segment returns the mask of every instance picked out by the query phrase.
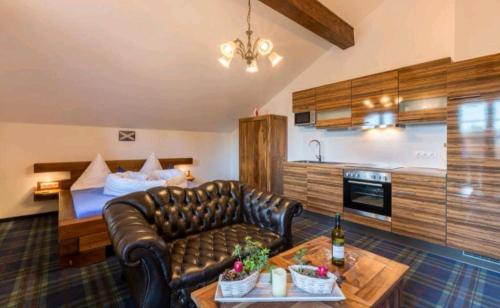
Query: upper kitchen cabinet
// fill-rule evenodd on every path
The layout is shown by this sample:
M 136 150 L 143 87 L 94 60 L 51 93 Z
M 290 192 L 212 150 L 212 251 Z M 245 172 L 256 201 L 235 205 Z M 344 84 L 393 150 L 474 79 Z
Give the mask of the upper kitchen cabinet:
M 322 128 L 336 129 L 349 128 L 351 125 L 351 80 L 326 85 L 316 88 L 315 94 L 316 112 L 316 128 Z
M 352 80 L 352 125 L 364 127 L 383 127 L 395 125 L 397 123 L 398 111 L 398 70 L 390 71 L 359 78 Z
M 293 108 L 293 112 L 295 113 L 299 112 L 314 111 L 316 106 L 315 99 L 315 88 L 311 88 L 313 89 L 309 89 L 295 92 L 292 94 Z
M 496 54 L 453 63 L 448 69 L 448 81 L 447 79 L 448 95 L 451 98 L 463 98 L 481 95 L 499 91 L 500 89 L 500 53 Z
M 434 122 L 446 122 L 447 88 L 447 71 L 448 67 L 451 62 L 451 57 L 437 60 L 424 63 L 403 68 L 399 70 L 399 113 L 398 124 L 414 124 Z

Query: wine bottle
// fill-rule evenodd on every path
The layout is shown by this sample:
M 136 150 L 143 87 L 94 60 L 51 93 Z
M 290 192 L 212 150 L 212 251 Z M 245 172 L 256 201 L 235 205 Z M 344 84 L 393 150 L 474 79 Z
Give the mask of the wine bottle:
M 332 231 L 331 237 L 332 243 L 332 258 L 331 260 L 332 264 L 339 266 L 344 266 L 344 244 L 345 240 L 344 236 L 344 232 L 341 225 L 341 218 L 340 213 L 337 213 L 335 217 L 335 225 Z

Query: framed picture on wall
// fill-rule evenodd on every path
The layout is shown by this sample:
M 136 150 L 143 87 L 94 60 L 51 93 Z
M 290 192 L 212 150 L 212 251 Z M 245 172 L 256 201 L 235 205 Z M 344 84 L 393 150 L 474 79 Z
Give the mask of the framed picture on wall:
M 135 141 L 136 137 L 136 135 L 135 131 L 119 131 L 119 141 L 125 141 L 129 142 L 131 141 Z

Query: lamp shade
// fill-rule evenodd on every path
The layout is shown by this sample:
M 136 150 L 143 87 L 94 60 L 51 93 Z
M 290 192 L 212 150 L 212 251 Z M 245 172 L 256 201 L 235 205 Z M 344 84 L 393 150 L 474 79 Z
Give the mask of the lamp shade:
M 277 53 L 276 52 L 272 52 L 269 56 L 269 60 L 271 63 L 272 67 L 276 66 L 279 63 L 283 60 L 283 57 Z

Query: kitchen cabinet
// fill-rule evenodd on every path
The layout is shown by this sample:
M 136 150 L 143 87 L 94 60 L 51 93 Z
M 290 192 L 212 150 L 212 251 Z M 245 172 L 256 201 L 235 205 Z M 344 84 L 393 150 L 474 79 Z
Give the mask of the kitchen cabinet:
M 356 127 L 381 127 L 394 125 L 397 123 L 398 111 L 398 71 L 395 70 L 359 78 L 352 80 L 352 125 Z
M 313 89 L 310 89 L 299 91 L 292 93 L 292 108 L 294 113 L 300 112 L 313 111 L 314 111 L 316 107 L 315 98 L 315 88 L 311 88 Z
M 441 176 L 431 176 L 397 172 L 399 173 L 392 173 L 392 232 L 403 235 L 435 243 L 444 245 L 446 237 L 446 178 Z
M 398 75 L 399 99 L 399 111 L 398 124 L 412 124 L 446 122 L 447 88 L 447 70 L 451 60 L 449 57 L 399 69 Z
M 263 116 L 239 119 L 239 178 L 241 182 L 251 185 L 260 190 L 280 194 L 283 192 L 282 173 L 283 162 L 287 160 L 287 117 L 275 115 L 267 115 Z
M 331 216 L 333 216 L 337 213 L 343 213 L 343 169 L 334 165 L 326 164 L 316 164 L 312 163 L 307 165 L 307 210 Z
M 328 128 L 333 129 L 348 128 L 352 125 L 351 110 L 351 80 L 334 83 L 318 87 L 315 91 L 316 117 L 317 115 L 316 124 L 316 128 Z
M 448 126 L 447 135 L 448 143 L 447 160 L 448 168 L 447 191 L 447 242 L 449 246 L 500 259 L 500 172 L 500 54 L 453 63 L 448 70 L 448 86 L 450 98 L 448 102 Z
M 500 91 L 500 53 L 491 55 L 453 63 L 448 67 L 447 74 L 447 81 L 448 97 L 454 99 L 465 98 L 473 96 L 477 96 L 483 94 L 494 93 Z
M 303 163 L 289 162 L 285 162 L 283 165 L 283 195 L 289 198 L 303 203 L 304 209 L 308 209 L 307 202 L 307 164 Z

